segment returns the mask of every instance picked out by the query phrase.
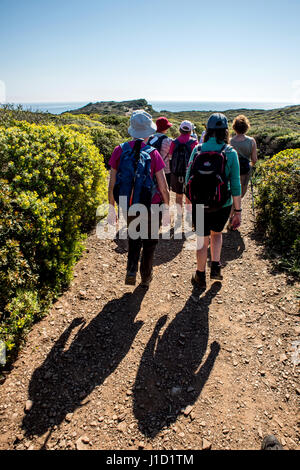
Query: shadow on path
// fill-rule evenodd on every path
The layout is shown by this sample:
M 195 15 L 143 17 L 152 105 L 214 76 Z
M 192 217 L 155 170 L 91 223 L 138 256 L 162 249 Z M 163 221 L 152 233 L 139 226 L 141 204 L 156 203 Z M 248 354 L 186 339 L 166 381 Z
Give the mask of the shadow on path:
M 154 260 L 154 266 L 158 266 L 169 262 L 176 258 L 178 254 L 182 251 L 185 240 L 186 240 L 183 234 L 181 239 L 174 239 L 174 228 L 172 227 L 170 231 L 170 239 L 164 239 L 160 236 L 157 247 L 155 251 Z M 128 249 L 128 244 L 127 239 L 120 238 L 120 233 L 123 238 L 124 236 L 124 231 L 118 232 L 114 240 L 114 242 L 116 245 L 115 251 L 118 253 L 123 254 L 127 253 Z
M 178 415 L 182 409 L 196 402 L 211 372 L 220 349 L 219 343 L 213 342 L 210 346 L 210 351 L 204 363 L 200 365 L 207 349 L 209 334 L 209 307 L 212 300 L 221 288 L 221 283 L 215 282 L 202 298 L 195 297 L 195 290 L 184 307 L 176 316 L 160 337 L 160 331 L 166 321 L 167 317 L 162 317 L 157 323 L 153 333 L 145 349 L 137 375 L 134 390 L 134 414 L 139 424 L 140 431 L 147 436 L 154 437 L 164 426 L 176 421 Z
M 34 371 L 29 386 L 29 394 L 28 399 L 32 401 L 33 405 L 29 413 L 24 416 L 22 426 L 27 435 L 41 435 L 62 422 L 68 413 L 73 412 L 80 406 L 82 401 L 114 371 L 128 352 L 143 322 L 135 322 L 135 318 L 138 313 L 146 290 L 138 286 L 133 293 L 126 293 L 120 298 L 108 302 L 100 313 L 86 326 L 82 318 L 76 318 L 64 332 L 55 344 L 42 365 Z M 68 348 L 65 347 L 73 329 L 81 325 L 81 326 Z
M 225 266 L 229 262 L 233 260 L 237 259 L 241 257 L 245 249 L 245 244 L 239 230 L 233 231 L 223 232 L 223 243 L 221 257 L 222 265 Z

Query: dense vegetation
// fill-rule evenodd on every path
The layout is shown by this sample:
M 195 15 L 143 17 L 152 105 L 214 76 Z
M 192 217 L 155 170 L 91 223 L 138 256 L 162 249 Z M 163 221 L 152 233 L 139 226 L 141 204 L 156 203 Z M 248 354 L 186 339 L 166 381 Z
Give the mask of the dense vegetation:
M 0 339 L 5 341 L 9 354 L 13 353 L 29 326 L 45 312 L 49 303 L 71 281 L 72 269 L 82 250 L 82 241 L 85 233 L 94 223 L 97 206 L 106 201 L 107 174 L 102 158 L 89 135 L 81 134 L 67 127 L 57 127 L 53 125 L 39 125 L 16 121 L 13 127 L 0 127 L 0 183 L 1 187 L 0 198 Z
M 239 114 L 246 114 L 251 123 L 251 128 L 249 134 L 256 138 L 258 145 L 259 153 L 259 157 L 271 156 L 287 148 L 300 148 L 300 106 L 290 106 L 282 108 L 270 110 L 246 110 L 244 109 L 223 111 L 230 123 Z M 129 115 L 132 110 L 142 108 L 150 112 L 154 118 L 163 115 L 167 116 L 173 124 L 168 134 L 173 137 L 177 135 L 180 122 L 185 119 L 191 120 L 196 126 L 196 131 L 200 134 L 204 129 L 208 118 L 212 111 L 201 111 L 171 112 L 164 110 L 157 112 L 153 110 L 146 100 L 134 100 L 127 102 L 105 102 L 91 103 L 84 107 L 71 112 L 74 114 L 86 113 L 92 120 L 96 113 L 102 122 L 115 129 L 121 134 L 124 139 L 128 137 L 127 131 L 129 119 Z
M 129 114 L 133 111 L 139 109 L 143 109 L 152 114 L 154 113 L 152 106 L 144 99 L 138 99 L 136 100 L 129 100 L 120 102 L 112 101 L 105 101 L 93 103 L 89 103 L 81 108 L 70 111 L 73 114 L 94 114 L 92 113 L 101 114 L 115 114 L 120 115 Z
M 257 222 L 258 226 L 263 232 L 266 238 L 267 244 L 272 255 L 276 257 L 278 264 L 296 274 L 300 274 L 300 149 L 295 150 L 286 150 L 279 153 L 273 157 L 264 161 L 258 166 L 257 173 L 257 207 L 258 211 L 257 216 Z

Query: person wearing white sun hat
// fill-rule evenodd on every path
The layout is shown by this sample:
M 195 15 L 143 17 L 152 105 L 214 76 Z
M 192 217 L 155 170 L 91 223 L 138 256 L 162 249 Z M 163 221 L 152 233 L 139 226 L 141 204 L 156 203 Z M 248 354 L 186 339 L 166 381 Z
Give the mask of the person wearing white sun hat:
M 115 148 L 109 161 L 111 168 L 108 194 L 110 207 L 109 219 L 109 223 L 115 223 L 116 219 L 115 206 L 115 194 L 114 190 L 117 181 L 117 177 L 124 166 L 125 161 L 123 157 L 125 153 L 130 154 L 138 161 L 141 157 L 141 151 L 143 150 L 149 154 L 151 158 L 150 167 L 150 174 L 146 175 L 153 179 L 155 175 L 157 185 L 156 190 L 152 196 L 151 205 L 164 203 L 168 208 L 169 202 L 169 193 L 164 171 L 165 164 L 159 152 L 155 149 L 147 144 L 149 138 L 156 130 L 156 126 L 153 122 L 150 114 L 143 110 L 137 110 L 132 113 L 128 130 L 133 140 L 119 145 Z M 124 284 L 135 285 L 138 266 L 141 250 L 142 254 L 140 265 L 141 283 L 142 287 L 148 287 L 152 279 L 153 259 L 156 246 L 159 238 L 153 237 L 150 229 L 151 237 L 146 239 L 141 236 L 137 239 L 128 237 L 128 251 L 127 272 Z M 149 212 L 149 225 L 151 221 L 151 216 Z M 128 225 L 131 219 L 128 216 Z M 130 191 L 133 192 L 132 186 Z M 126 160 L 130 162 L 130 158 Z M 121 161 L 123 166 L 120 165 Z
M 144 110 L 136 110 L 131 114 L 130 121 L 130 127 L 128 128 L 128 132 L 133 138 L 138 139 L 144 139 L 148 138 L 156 132 L 157 128 L 155 124 L 152 120 L 152 116 Z

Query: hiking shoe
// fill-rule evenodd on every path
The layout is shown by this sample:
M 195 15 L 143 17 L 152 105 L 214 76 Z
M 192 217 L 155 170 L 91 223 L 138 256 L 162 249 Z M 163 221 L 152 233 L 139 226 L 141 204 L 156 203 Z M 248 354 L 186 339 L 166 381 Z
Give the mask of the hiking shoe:
M 192 284 L 200 288 L 206 288 L 206 274 L 204 270 L 204 272 L 196 271 L 193 275 L 191 280 Z
M 211 265 L 210 278 L 212 279 L 219 280 L 223 280 L 223 277 L 221 273 L 221 267 L 220 263 L 216 262 L 212 262 Z
M 132 273 L 128 271 L 126 275 L 125 282 L 126 285 L 135 285 L 136 283 L 136 273 Z
M 141 281 L 141 285 L 140 283 L 141 287 L 143 287 L 148 288 L 153 278 L 152 273 L 149 278 L 145 279 L 142 279 Z
M 283 448 L 281 444 L 277 438 L 273 435 L 268 435 L 264 437 L 261 447 L 261 450 L 283 450 Z

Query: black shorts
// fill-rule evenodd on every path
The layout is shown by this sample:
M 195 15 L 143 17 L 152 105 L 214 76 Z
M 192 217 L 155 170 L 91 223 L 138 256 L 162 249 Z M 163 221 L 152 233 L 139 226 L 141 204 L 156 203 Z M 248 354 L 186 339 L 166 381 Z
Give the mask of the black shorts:
M 222 232 L 225 226 L 230 214 L 232 205 L 225 207 L 220 209 L 216 211 L 210 212 L 204 211 L 204 233 L 198 233 L 199 236 L 209 236 L 211 231 L 218 232 Z M 195 216 L 195 211 L 193 207 L 193 225 L 196 229 Z M 199 227 L 200 231 L 203 232 L 203 228 Z
M 171 173 L 171 177 L 170 182 L 171 180 L 170 186 L 172 191 L 178 194 L 184 194 L 184 190 L 185 178 L 183 177 L 179 177 Z

